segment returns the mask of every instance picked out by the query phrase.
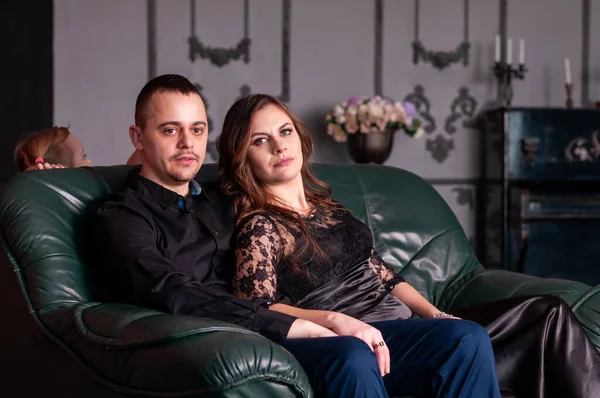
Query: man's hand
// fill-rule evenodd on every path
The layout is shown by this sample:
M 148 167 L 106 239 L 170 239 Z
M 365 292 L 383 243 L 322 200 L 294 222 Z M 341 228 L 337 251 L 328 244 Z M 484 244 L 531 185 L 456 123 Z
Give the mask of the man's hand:
M 303 319 L 298 319 L 293 322 L 288 332 L 287 338 L 308 338 L 331 337 L 336 337 L 339 335 L 328 329 L 313 322 Z
M 358 338 L 365 342 L 376 355 L 382 376 L 390 373 L 390 355 L 389 350 L 379 330 L 355 318 L 340 313 L 330 312 L 327 318 L 327 327 L 336 333 L 341 336 L 353 336 Z

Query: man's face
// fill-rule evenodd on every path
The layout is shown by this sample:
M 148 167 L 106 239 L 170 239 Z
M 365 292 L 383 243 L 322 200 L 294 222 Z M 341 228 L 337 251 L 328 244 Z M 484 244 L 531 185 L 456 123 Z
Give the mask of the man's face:
M 142 151 L 142 176 L 181 194 L 187 194 L 188 182 L 193 179 L 198 172 L 205 158 L 208 130 L 206 111 L 204 104 L 199 95 L 193 93 L 188 95 L 170 92 L 158 92 L 153 95 L 145 111 L 145 124 L 143 128 L 133 126 L 132 139 L 136 148 Z M 135 131 L 140 141 L 136 144 Z

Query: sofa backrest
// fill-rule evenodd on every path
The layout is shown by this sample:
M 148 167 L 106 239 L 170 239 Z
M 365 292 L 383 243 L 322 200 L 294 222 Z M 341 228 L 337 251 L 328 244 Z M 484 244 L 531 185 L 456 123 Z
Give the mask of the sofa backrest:
M 86 265 L 86 239 L 94 211 L 109 194 L 125 189 L 127 173 L 132 167 L 120 166 L 60 169 L 20 173 L 8 181 L 3 188 L 0 200 L 0 240 L 13 269 L 16 273 L 31 310 L 38 312 L 45 312 L 83 302 L 94 301 L 94 282 Z M 444 291 L 462 277 L 479 271 L 481 267 L 477 261 L 458 221 L 443 199 L 432 187 L 419 177 L 401 169 L 372 165 L 314 165 L 317 176 L 332 186 L 335 199 L 348 206 L 355 216 L 367 224 L 374 233 L 376 248 L 385 260 L 433 302 L 438 303 Z M 203 165 L 197 178 L 201 181 L 216 180 L 216 164 Z

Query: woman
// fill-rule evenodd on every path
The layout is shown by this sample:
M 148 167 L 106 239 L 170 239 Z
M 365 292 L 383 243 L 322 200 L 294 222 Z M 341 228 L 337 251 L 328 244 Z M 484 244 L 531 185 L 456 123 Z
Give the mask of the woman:
M 25 137 L 16 147 L 14 157 L 19 171 L 24 171 L 41 169 L 56 168 L 91 166 L 91 162 L 88 158 L 79 140 L 75 135 L 71 134 L 68 128 L 64 127 L 53 127 Z
M 257 301 L 273 310 L 310 320 L 336 331 L 328 320 L 339 314 L 371 324 L 379 329 L 391 352 L 394 348 L 388 338 L 394 333 L 410 333 L 418 330 L 419 322 L 430 321 L 429 327 L 470 322 L 465 320 L 438 318 L 454 318 L 433 306 L 403 279 L 392 272 L 373 248 L 373 237 L 368 228 L 341 205 L 333 201 L 328 186 L 315 178 L 308 169 L 307 161 L 313 149 L 311 138 L 300 122 L 278 99 L 265 95 L 253 95 L 237 101 L 228 112 L 218 141 L 220 177 L 224 191 L 234 195 L 238 222 L 234 291 L 237 296 Z M 486 326 L 493 345 L 499 382 L 504 396 L 531 397 L 585 397 L 600 396 L 600 356 L 566 304 L 556 297 L 540 296 L 514 298 L 466 309 L 457 315 Z M 383 368 L 387 391 L 394 394 L 415 393 L 400 386 L 390 387 L 389 379 L 397 376 Z M 440 344 L 423 337 L 421 344 Z M 433 319 L 410 319 L 414 315 Z M 363 338 L 369 346 L 373 342 Z

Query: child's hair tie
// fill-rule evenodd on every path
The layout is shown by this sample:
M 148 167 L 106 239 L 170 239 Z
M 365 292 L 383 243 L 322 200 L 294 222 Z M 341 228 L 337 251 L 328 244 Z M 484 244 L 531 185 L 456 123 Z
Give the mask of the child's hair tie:
M 45 163 L 44 162 L 43 158 L 39 157 L 38 156 L 35 160 L 35 164 L 41 163 Z

